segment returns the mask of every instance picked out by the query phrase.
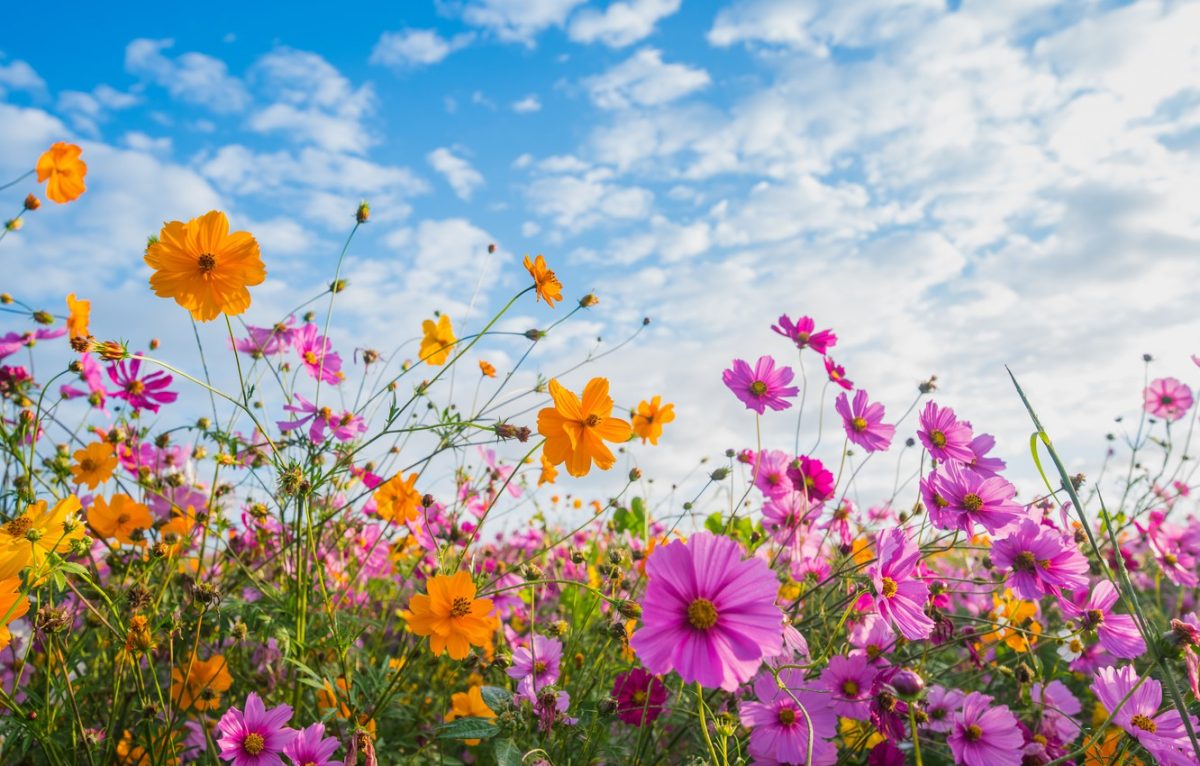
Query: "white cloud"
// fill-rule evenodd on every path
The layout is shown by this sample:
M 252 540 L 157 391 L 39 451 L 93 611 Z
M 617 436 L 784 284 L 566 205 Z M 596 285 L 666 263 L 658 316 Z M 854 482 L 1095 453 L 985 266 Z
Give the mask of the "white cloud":
M 605 169 L 593 169 L 579 175 L 553 175 L 536 178 L 528 185 L 527 194 L 533 210 L 541 216 L 551 219 L 556 226 L 567 231 L 578 232 L 609 220 L 626 221 L 644 217 L 652 207 L 653 194 L 647 189 L 610 182 L 613 174 Z
M 427 154 L 427 160 L 432 167 L 444 177 L 459 198 L 465 201 L 469 201 L 475 190 L 484 184 L 484 178 L 468 161 L 456 155 L 449 148 L 441 147 Z
M 443 60 L 452 53 L 468 45 L 475 36 L 469 33 L 456 35 L 451 38 L 444 38 L 433 29 L 406 29 L 394 32 L 384 32 L 374 47 L 370 57 L 370 63 L 393 67 L 415 67 L 435 64 Z
M 529 94 L 521 99 L 512 103 L 511 107 L 513 111 L 521 114 L 538 112 L 543 108 L 540 100 L 536 94 Z
M 683 64 L 663 63 L 660 51 L 652 48 L 646 48 L 636 52 L 633 56 L 602 74 L 583 80 L 593 102 L 604 109 L 621 109 L 633 106 L 644 106 L 666 104 L 710 85 L 711 79 L 706 71 Z
M 95 135 L 98 131 L 98 123 L 106 119 L 109 112 L 127 109 L 139 103 L 140 98 L 136 95 L 119 91 L 102 83 L 91 92 L 71 91 L 61 91 L 58 98 L 58 110 L 67 116 L 77 129 Z
M 602 11 L 591 8 L 583 8 L 572 17 L 568 31 L 569 37 L 575 41 L 585 43 L 600 42 L 610 47 L 617 48 L 625 47 L 641 40 L 652 34 L 658 21 L 677 12 L 682 0 L 617 0 L 612 2 Z
M 500 40 L 521 43 L 532 47 L 537 34 L 550 27 L 562 27 L 571 11 L 585 0 L 470 0 L 462 10 L 462 17 L 467 23 L 488 29 Z
M 33 93 L 41 93 L 45 91 L 47 85 L 44 81 L 28 63 L 22 60 L 15 60 L 7 64 L 0 63 L 0 96 L 4 96 L 8 91 L 23 91 Z
M 201 53 L 186 52 L 173 59 L 162 52 L 174 46 L 174 40 L 135 39 L 126 46 L 125 67 L 128 72 L 165 88 L 177 100 L 202 106 L 219 113 L 239 112 L 249 105 L 251 98 L 243 83 L 228 73 L 227 67 L 223 61 Z
M 140 131 L 130 131 L 123 135 L 121 140 L 122 144 L 134 150 L 148 154 L 168 156 L 172 149 L 172 140 L 168 137 L 152 137 Z
M 823 3 L 816 0 L 742 0 L 719 11 L 707 39 L 714 46 L 725 47 L 742 42 L 762 43 L 784 46 L 819 56 L 827 56 L 831 45 L 863 47 L 906 36 L 946 13 L 944 0 L 903 0 L 881 3 L 870 0 L 843 0 L 837 3 Z

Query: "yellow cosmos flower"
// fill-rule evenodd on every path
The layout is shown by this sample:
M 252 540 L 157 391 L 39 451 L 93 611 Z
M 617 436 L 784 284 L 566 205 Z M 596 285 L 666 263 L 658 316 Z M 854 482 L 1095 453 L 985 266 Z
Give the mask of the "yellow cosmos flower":
M 84 179 L 87 172 L 87 165 L 80 158 L 82 150 L 79 146 L 58 141 L 39 157 L 36 167 L 37 181 L 47 183 L 46 196 L 53 201 L 62 204 L 75 200 L 85 192 L 86 188 Z
M 430 647 L 435 656 L 447 651 L 452 660 L 461 660 L 467 656 L 471 646 L 484 647 L 491 643 L 491 636 L 498 626 L 497 621 L 489 617 L 494 605 L 490 599 L 476 599 L 476 587 L 469 574 L 462 570 L 450 576 L 438 575 L 430 578 L 427 584 L 427 594 L 414 595 L 409 604 L 409 609 L 402 614 L 413 634 L 430 637 Z
M 153 527 L 153 518 L 146 506 L 136 502 L 126 494 L 115 494 L 110 502 L 101 497 L 96 497 L 88 513 L 88 521 L 97 534 L 107 539 L 114 539 L 121 543 L 144 545 L 144 540 L 135 540 L 131 534 L 136 530 L 145 530 Z
M 526 254 L 523 265 L 534 280 L 536 294 L 539 301 L 544 300 L 553 309 L 556 301 L 561 301 L 563 287 L 552 270 L 548 268 L 543 256 L 539 254 L 533 262 Z
M 480 359 L 479 364 L 481 374 L 486 377 L 494 378 L 496 374 L 496 370 L 494 366 L 488 362 Z
M 556 468 L 546 457 L 544 452 L 541 457 L 541 471 L 537 482 L 538 486 L 548 483 L 552 484 L 555 483 L 558 473 Z
M 615 463 L 615 457 L 604 441 L 620 443 L 630 439 L 631 427 L 627 421 L 611 417 L 614 402 L 609 395 L 609 382 L 603 378 L 593 378 L 584 389 L 582 400 L 552 379 L 548 388 L 555 405 L 541 410 L 538 417 L 538 431 L 546 439 L 543 455 L 554 466 L 565 463 L 569 474 L 580 478 L 588 473 L 593 462 L 602 470 L 609 470 Z
M 69 550 L 73 542 L 84 537 L 84 528 L 76 516 L 81 509 L 80 500 L 73 494 L 57 502 L 53 507 L 48 509 L 46 501 L 39 501 L 28 506 L 26 512 L 0 527 L 0 580 L 15 576 L 28 567 L 32 567 L 34 573 L 39 573 L 48 554 L 53 552 L 62 554 Z
M 466 693 L 455 693 L 451 695 L 451 710 L 445 714 L 444 721 L 448 723 L 460 717 L 470 717 L 494 719 L 497 714 L 488 707 L 482 696 L 481 686 L 472 686 Z M 463 742 L 469 746 L 479 745 L 480 739 L 467 739 Z
M 419 348 L 419 353 L 421 360 L 432 366 L 439 366 L 445 363 L 457 339 L 453 331 L 451 320 L 448 315 L 442 314 L 436 323 L 432 320 L 424 320 L 422 326 L 424 334 Z
M 415 487 L 418 474 L 414 471 L 405 480 L 400 472 L 376 488 L 373 495 L 377 508 L 377 513 L 381 519 L 395 523 L 405 523 L 419 518 L 418 510 L 422 497 Z
M 67 327 L 70 343 L 73 349 L 81 352 L 87 350 L 91 336 L 89 330 L 90 312 L 91 304 L 89 300 L 78 300 L 73 292 L 66 297 L 68 309 Z
M 220 695 L 229 689 L 233 682 L 224 655 L 217 654 L 204 661 L 193 655 L 189 668 L 186 663 L 183 669 L 173 667 L 171 696 L 174 704 L 185 710 L 191 708 L 201 711 L 219 709 L 221 705 Z
M 89 444 L 84 448 L 74 453 L 75 464 L 69 467 L 76 483 L 83 484 L 92 490 L 111 477 L 118 463 L 113 445 L 103 441 L 97 441 Z
M 19 577 L 10 577 L 0 580 L 0 649 L 7 647 L 11 640 L 11 635 L 8 625 L 23 616 L 28 612 L 30 605 L 29 599 L 21 592 L 21 581 Z
M 660 396 L 654 396 L 649 402 L 643 401 L 639 404 L 637 410 L 631 413 L 632 417 L 632 429 L 634 434 L 642 439 L 643 444 L 648 440 L 655 446 L 662 433 L 664 424 L 674 421 L 675 415 L 672 403 L 662 404 Z

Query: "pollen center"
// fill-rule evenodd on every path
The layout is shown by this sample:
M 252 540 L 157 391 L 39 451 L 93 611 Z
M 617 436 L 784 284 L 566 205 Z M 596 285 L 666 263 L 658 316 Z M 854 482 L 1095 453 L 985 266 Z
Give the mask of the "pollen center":
M 1133 716 L 1130 721 L 1132 725 L 1144 731 L 1151 733 L 1155 733 L 1157 729 L 1157 725 L 1155 721 L 1144 715 L 1140 714 Z
M 1023 551 L 1015 557 L 1013 563 L 1013 569 L 1016 571 L 1026 572 L 1035 571 L 1036 560 L 1034 554 L 1030 551 Z
M 534 663 L 533 668 L 535 674 L 544 674 L 547 670 L 547 664 L 543 661 L 539 660 Z
M 15 538 L 23 538 L 32 525 L 32 520 L 26 516 L 22 516 L 7 523 L 4 528 L 5 532 Z
M 80 467 L 83 472 L 90 472 L 95 471 L 98 467 L 96 463 L 90 458 L 85 458 L 80 462 Z
M 852 420 L 852 426 L 855 431 L 862 432 L 866 430 L 868 426 L 868 423 L 866 419 L 861 417 L 857 417 Z
M 597 415 L 593 413 L 588 415 L 585 421 L 585 425 L 589 427 L 595 427 L 600 424 L 601 418 Z
M 122 513 L 117 516 L 116 522 L 118 526 L 123 526 L 129 522 L 131 518 L 128 514 Z
M 716 624 L 718 617 L 717 611 L 713 603 L 707 599 L 697 598 L 689 604 L 687 611 L 688 622 L 698 630 L 708 630 Z
M 983 735 L 983 730 L 978 724 L 972 724 L 967 726 L 964 733 L 965 739 L 972 742 L 980 740 Z
M 757 380 L 752 382 L 749 387 L 749 391 L 752 395 L 761 397 L 766 393 L 767 389 L 766 383 L 760 380 Z
M 471 611 L 471 601 L 463 597 L 456 597 L 452 603 L 452 608 L 450 614 L 451 617 L 462 617 L 468 615 Z
M 947 438 L 943 432 L 939 430 L 930 431 L 929 438 L 935 447 L 941 448 L 945 446 L 947 442 Z
M 852 679 L 847 679 L 841 684 L 841 689 L 844 695 L 848 697 L 853 698 L 857 696 L 860 690 L 857 682 Z
M 898 586 L 894 579 L 887 577 L 883 577 L 882 580 L 881 594 L 886 598 L 892 598 L 898 591 Z
M 968 511 L 973 512 L 979 511 L 984 505 L 983 499 L 977 494 L 973 493 L 968 493 L 963 497 L 962 502 L 963 507 Z
M 145 386 L 143 382 L 139 380 L 130 380 L 126 386 L 126 391 L 132 395 L 141 395 L 145 390 Z
M 778 718 L 780 725 L 789 726 L 795 723 L 797 717 L 796 715 L 796 711 L 788 707 L 784 707 L 779 710 L 778 714 Z
M 199 269 L 202 274 L 207 274 L 213 271 L 216 265 L 216 260 L 214 256 L 208 253 L 203 253 L 198 260 L 198 265 Z
M 263 735 L 256 733 L 249 733 L 243 741 L 243 748 L 247 754 L 254 756 L 262 753 L 265 748 L 265 741 Z

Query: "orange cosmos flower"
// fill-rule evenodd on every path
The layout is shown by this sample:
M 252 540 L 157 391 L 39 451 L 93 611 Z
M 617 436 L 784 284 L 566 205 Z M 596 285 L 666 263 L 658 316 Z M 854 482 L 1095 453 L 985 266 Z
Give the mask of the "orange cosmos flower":
M 87 300 L 78 300 L 73 292 L 66 297 L 68 309 L 67 327 L 70 343 L 73 349 L 81 352 L 87 350 L 90 337 L 89 324 L 91 303 Z
M 210 321 L 223 312 L 229 315 L 241 314 L 251 305 L 248 287 L 260 284 L 265 280 L 266 273 L 257 241 L 247 232 L 229 233 L 228 220 L 223 212 L 212 211 L 188 222 L 172 221 L 165 224 L 157 240 L 148 247 L 143 260 L 156 271 L 150 278 L 150 286 L 159 297 L 172 298 L 198 321 Z
M 550 463 L 543 452 L 541 459 L 541 472 L 537 482 L 538 486 L 548 483 L 555 483 L 558 473 L 554 465 Z
M 446 650 L 454 661 L 464 659 L 472 646 L 484 647 L 489 644 L 497 623 L 489 617 L 494 603 L 487 599 L 476 599 L 476 587 L 468 573 L 459 571 L 450 576 L 438 575 L 429 579 L 427 586 L 428 595 L 420 594 L 414 595 L 403 615 L 411 631 L 417 635 L 430 637 L 430 648 L 438 657 Z
M 494 378 L 496 374 L 495 366 L 486 361 L 480 359 L 479 364 L 480 370 L 483 375 L 490 378 Z
M 614 403 L 609 394 L 609 382 L 603 378 L 593 378 L 584 389 L 582 401 L 552 378 L 548 387 L 555 406 L 540 410 L 538 418 L 538 431 L 546 440 L 543 455 L 551 464 L 556 466 L 565 462 L 569 475 L 580 477 L 588 474 L 593 460 L 600 470 L 609 470 L 615 463 L 615 457 L 603 441 L 624 442 L 630 438 L 631 426 L 627 421 L 610 417 Z
M 84 179 L 87 172 L 87 165 L 80 158 L 82 150 L 79 146 L 62 142 L 57 142 L 41 155 L 37 162 L 36 168 L 37 180 L 41 182 L 47 182 L 46 193 L 47 197 L 58 204 L 67 203 L 80 197 L 86 190 Z
M 631 413 L 632 419 L 632 429 L 635 434 L 642 438 L 643 444 L 648 440 L 656 446 L 661 435 L 664 424 L 671 422 L 675 419 L 672 403 L 661 404 L 661 396 L 654 396 L 650 402 L 642 401 L 635 412 Z
M 545 300 L 552 309 L 556 301 L 562 301 L 562 285 L 557 278 L 554 272 L 547 267 L 544 257 L 539 254 L 533 262 L 527 254 L 524 259 L 524 266 L 534 280 L 536 293 L 538 300 Z
M 135 530 L 145 530 L 153 526 L 153 518 L 146 506 L 136 502 L 126 494 L 115 494 L 110 502 L 101 497 L 96 497 L 88 513 L 88 520 L 93 529 L 101 536 L 107 539 L 116 539 L 119 543 L 145 545 L 144 541 L 133 539 L 132 534 Z
M 424 320 L 422 326 L 424 335 L 419 348 L 419 353 L 421 360 L 432 366 L 439 366 L 445 363 L 457 339 L 453 332 L 451 320 L 447 315 L 442 314 L 436 323 L 432 320 Z
M 220 695 L 229 689 L 233 682 L 224 655 L 217 654 L 204 661 L 193 655 L 189 668 L 172 668 L 172 684 L 171 695 L 173 704 L 185 710 L 193 707 L 199 711 L 220 709 Z M 185 682 L 184 670 L 188 671 Z
M 414 486 L 419 474 L 413 472 L 405 480 L 400 472 L 376 488 L 373 495 L 377 508 L 377 512 L 381 519 L 397 523 L 404 523 L 415 520 L 420 516 L 418 511 L 422 497 Z
M 330 710 L 337 709 L 339 716 L 347 721 L 351 720 L 352 712 L 350 708 L 342 699 L 349 700 L 350 696 L 346 677 L 339 677 L 336 682 L 336 690 L 329 680 L 323 680 L 323 687 L 316 692 L 318 710 L 323 717 Z M 367 729 L 373 738 L 376 732 L 376 723 L 374 719 L 366 719 L 365 713 L 355 716 L 357 723 Z
M 84 449 L 78 450 L 74 453 L 75 464 L 69 467 L 76 483 L 84 484 L 90 489 L 94 489 L 100 484 L 108 480 L 112 475 L 118 463 L 118 459 L 115 454 L 113 445 L 104 441 L 98 441 L 88 444 Z
M 75 515 L 82 508 L 78 498 L 72 494 L 57 502 L 55 506 L 48 509 L 45 500 L 29 505 L 24 514 L 9 521 L 0 528 L 0 580 L 15 576 L 28 567 L 32 567 L 36 573 L 40 570 L 48 554 L 52 552 L 62 554 L 69 550 L 73 542 L 84 537 L 84 528 Z
M 0 580 L 0 649 L 7 647 L 11 640 L 11 635 L 8 625 L 28 612 L 30 605 L 28 598 L 20 592 L 21 582 L 20 577 L 11 577 Z
M 445 714 L 444 720 L 447 724 L 460 717 L 471 717 L 491 719 L 496 718 L 496 713 L 490 709 L 482 698 L 481 685 L 470 686 L 468 691 L 464 693 L 455 693 L 451 695 L 451 710 Z M 469 746 L 479 745 L 480 739 L 464 739 L 464 743 Z

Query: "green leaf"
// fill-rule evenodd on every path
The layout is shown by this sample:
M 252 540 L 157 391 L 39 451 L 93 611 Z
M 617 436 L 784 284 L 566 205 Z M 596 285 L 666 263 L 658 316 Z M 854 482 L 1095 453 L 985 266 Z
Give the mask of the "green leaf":
M 716 512 L 706 517 L 704 525 L 707 530 L 715 534 L 723 534 L 725 529 L 725 525 L 720 512 Z
M 515 744 L 512 739 L 505 738 L 496 740 L 493 745 L 495 758 L 498 766 L 522 766 L 522 752 Z
M 489 739 L 495 736 L 499 731 L 498 727 L 488 719 L 475 717 L 463 717 L 456 720 L 439 728 L 437 735 L 439 739 Z
M 492 711 L 498 713 L 502 710 L 512 706 L 512 695 L 506 690 L 497 687 L 489 686 L 482 686 L 481 691 L 482 697 L 485 703 Z

